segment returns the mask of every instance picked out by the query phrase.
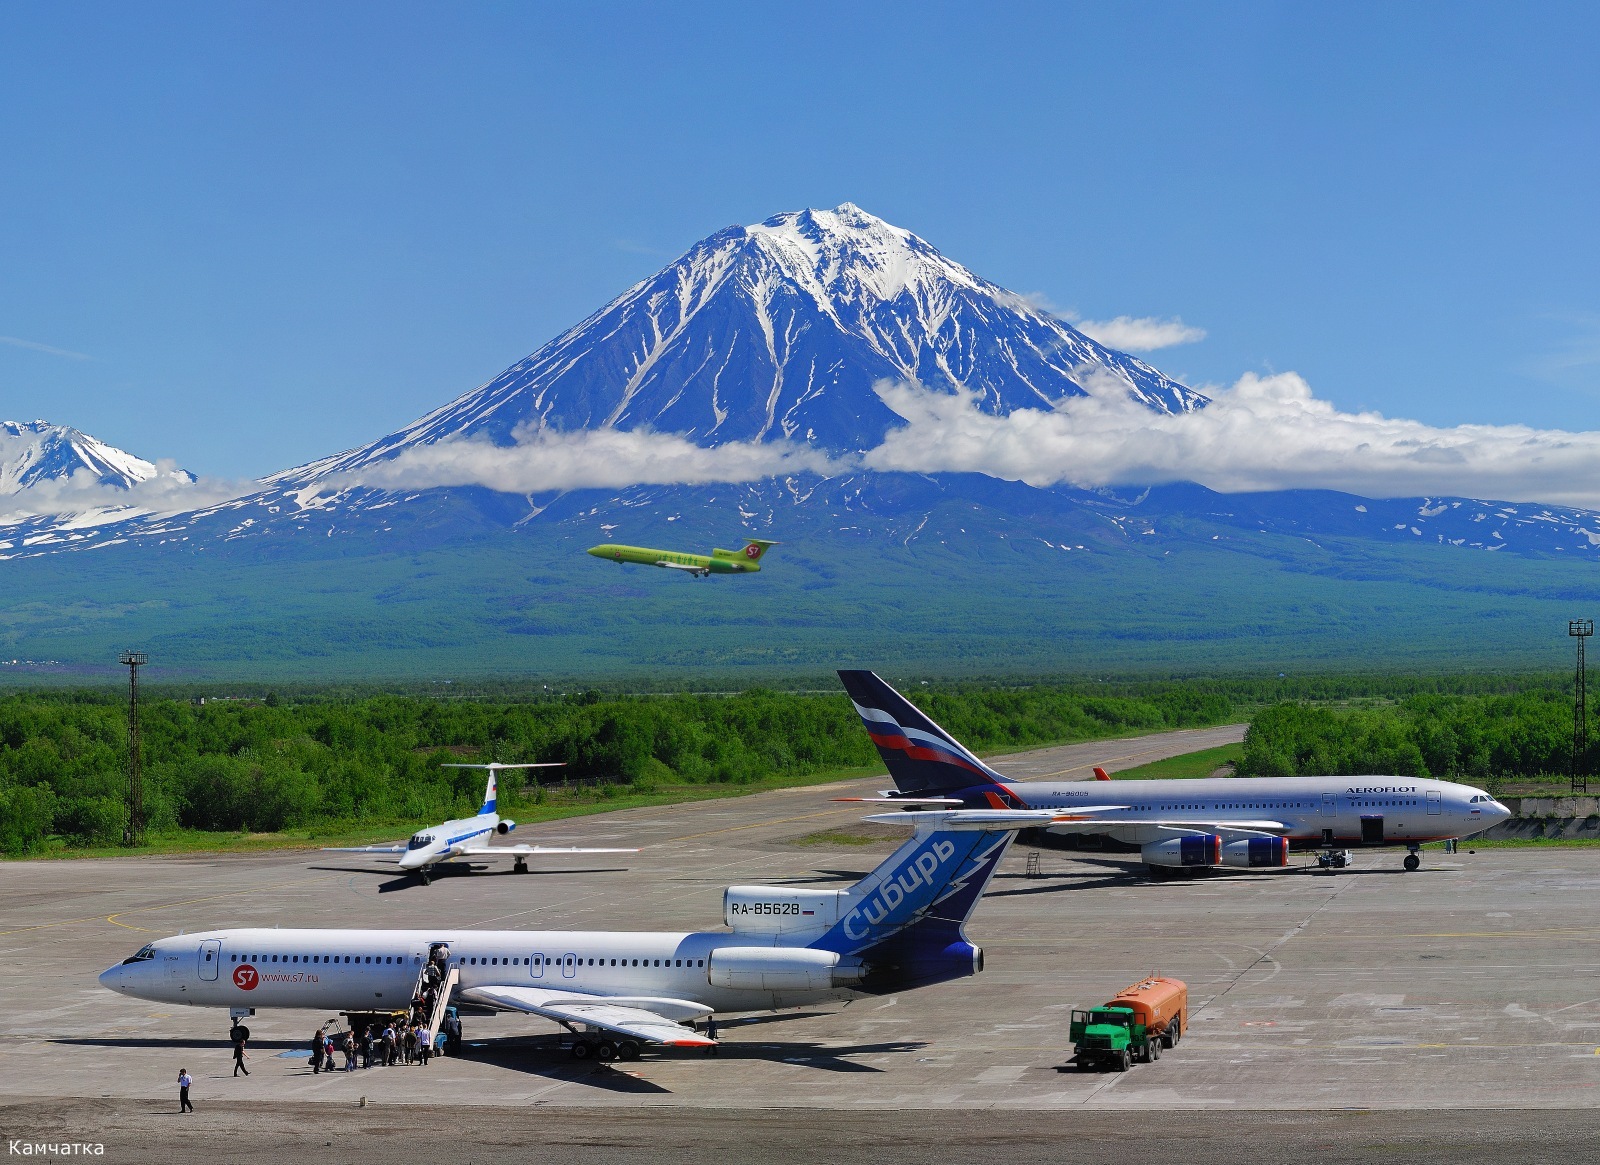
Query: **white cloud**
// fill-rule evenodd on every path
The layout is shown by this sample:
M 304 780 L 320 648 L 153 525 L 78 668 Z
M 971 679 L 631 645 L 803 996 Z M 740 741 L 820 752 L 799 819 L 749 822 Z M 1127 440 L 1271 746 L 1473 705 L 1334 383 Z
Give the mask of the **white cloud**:
M 103 484 L 91 471 L 82 468 L 68 477 L 45 480 L 0 499 L 0 523 L 11 523 L 37 517 L 83 516 L 92 520 L 82 524 L 97 524 L 142 515 L 180 513 L 203 508 L 236 498 L 259 488 L 259 483 L 193 477 L 168 458 L 155 461 L 156 473 L 128 488 Z
M 1147 352 L 1203 340 L 1207 334 L 1204 329 L 1184 324 L 1180 318 L 1132 317 L 1124 315 L 1107 321 L 1071 320 L 1072 326 L 1109 348 L 1122 351 Z
M 732 442 L 707 449 L 682 435 L 640 430 L 599 429 L 568 432 L 541 430 L 518 432 L 516 444 L 502 447 L 482 438 L 454 438 L 408 449 L 395 458 L 365 466 L 327 484 L 397 489 L 476 485 L 503 492 L 523 493 L 590 488 L 619 488 L 632 485 L 696 484 L 750 481 L 788 473 L 807 472 L 830 474 L 842 466 L 819 448 L 791 442 Z
M 1287 373 L 1269 376 L 1247 375 L 1193 414 L 1157 414 L 1130 400 L 1125 385 L 1108 376 L 1085 378 L 1090 396 L 1065 400 L 1056 410 L 1017 410 L 1002 418 L 980 411 L 971 395 L 936 392 L 913 385 L 883 383 L 876 387 L 887 405 L 908 421 L 863 458 L 868 468 L 917 472 L 973 471 L 1041 486 L 1064 483 L 1087 486 L 1192 480 L 1222 492 L 1326 487 L 1375 497 L 1447 494 L 1600 507 L 1600 432 L 1569 432 L 1517 426 L 1466 425 L 1438 428 L 1373 412 L 1347 413 L 1316 397 L 1301 376 Z
M 81 361 L 89 361 L 95 359 L 88 355 L 69 350 L 62 349 L 16 337 L 8 336 L 0 336 L 0 344 L 16 347 L 64 358 Z

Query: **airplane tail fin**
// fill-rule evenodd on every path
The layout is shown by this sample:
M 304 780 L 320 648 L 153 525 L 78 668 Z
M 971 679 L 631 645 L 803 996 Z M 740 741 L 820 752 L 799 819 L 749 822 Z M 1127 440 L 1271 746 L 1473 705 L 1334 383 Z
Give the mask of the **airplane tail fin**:
M 1093 770 L 1094 776 L 1097 781 L 1110 781 L 1112 778 L 1103 767 L 1095 766 Z
M 1004 779 L 942 728 L 871 671 L 843 670 L 837 672 L 897 788 L 904 794 L 918 794 L 970 789 L 974 786 L 994 786 L 995 798 L 986 798 L 992 806 L 1011 804 L 1011 794 L 999 783 Z
M 478 813 L 482 815 L 497 812 L 497 783 L 498 767 L 490 767 L 488 774 L 483 804 Z
M 967 941 L 963 928 L 1019 829 L 1049 824 L 1050 811 L 945 810 L 875 815 L 867 819 L 898 824 L 908 819 L 916 826 L 913 837 L 848 891 L 849 911 L 810 946 L 861 959 L 866 969 L 863 988 L 886 991 L 971 975 L 982 968 L 982 951 Z
M 747 539 L 743 547 L 737 551 L 727 550 L 718 548 L 713 551 L 713 557 L 742 560 L 751 564 L 759 563 L 767 548 L 782 544 L 776 541 L 757 539 Z

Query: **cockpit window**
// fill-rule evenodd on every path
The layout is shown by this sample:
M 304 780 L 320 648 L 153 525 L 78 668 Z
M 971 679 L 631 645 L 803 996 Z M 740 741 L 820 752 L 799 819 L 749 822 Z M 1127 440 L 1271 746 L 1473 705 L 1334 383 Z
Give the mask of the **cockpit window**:
M 134 954 L 123 961 L 123 965 L 126 965 L 141 961 L 153 960 L 154 956 L 154 950 L 152 945 L 146 945 Z
M 430 835 L 420 833 L 411 837 L 408 849 L 414 850 L 423 848 L 432 843 L 433 839 Z

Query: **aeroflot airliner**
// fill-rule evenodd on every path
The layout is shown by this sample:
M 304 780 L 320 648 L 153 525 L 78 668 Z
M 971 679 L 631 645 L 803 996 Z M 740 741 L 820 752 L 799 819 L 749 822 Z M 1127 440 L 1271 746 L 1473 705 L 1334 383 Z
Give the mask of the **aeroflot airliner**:
M 860 882 L 842 891 L 770 886 L 729 887 L 724 896 L 726 931 L 687 933 L 480 931 L 443 927 L 428 930 L 236 929 L 205 931 L 157 940 L 99 976 L 104 987 L 145 1000 L 229 1009 L 237 1017 L 263 1007 L 323 1009 L 361 1015 L 408 1007 L 429 959 L 447 965 L 446 984 L 464 1002 L 543 1016 L 579 1033 L 573 1055 L 633 1058 L 641 1045 L 714 1046 L 714 1027 L 703 1034 L 683 1025 L 721 1013 L 757 1011 L 908 990 L 974 974 L 983 968 L 982 950 L 967 941 L 963 928 L 1018 829 L 1052 822 L 1052 812 L 945 810 L 884 815 L 881 819 L 915 826 L 914 836 Z
M 982 761 L 872 672 L 848 670 L 838 673 L 897 788 L 874 800 L 910 804 L 1056 810 L 1066 816 L 1049 825 L 1048 832 L 1070 838 L 1091 838 L 1137 852 L 1153 876 L 1171 867 L 1234 867 L 1251 869 L 1287 866 L 1290 850 L 1318 850 L 1322 868 L 1342 868 L 1353 860 L 1352 847 L 1406 847 L 1405 870 L 1418 869 L 1422 843 L 1475 835 L 1508 818 L 1511 811 L 1483 790 L 1442 780 L 1388 776 L 1193 779 L 1066 783 L 1043 781 L 1013 783 Z

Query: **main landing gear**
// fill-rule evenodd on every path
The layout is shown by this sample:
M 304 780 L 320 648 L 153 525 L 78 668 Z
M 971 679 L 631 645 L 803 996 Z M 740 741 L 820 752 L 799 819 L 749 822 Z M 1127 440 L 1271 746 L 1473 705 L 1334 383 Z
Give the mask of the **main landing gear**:
M 529 873 L 529 868 L 526 859 L 520 857 L 514 860 L 513 871 L 514 874 L 525 874 Z
M 575 1060 L 581 1061 L 595 1059 L 605 1063 L 615 1059 L 626 1061 L 636 1061 L 640 1055 L 640 1047 L 638 1043 L 631 1040 L 614 1041 L 608 1038 L 596 1040 L 579 1038 L 571 1044 L 570 1055 Z
M 1404 868 L 1408 873 L 1417 870 L 1420 866 L 1419 846 L 1413 845 L 1408 847 L 1409 852 L 1403 863 Z

